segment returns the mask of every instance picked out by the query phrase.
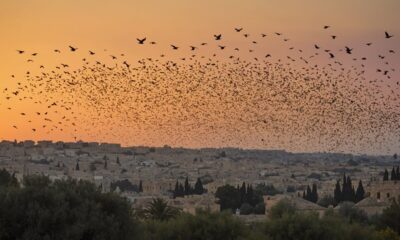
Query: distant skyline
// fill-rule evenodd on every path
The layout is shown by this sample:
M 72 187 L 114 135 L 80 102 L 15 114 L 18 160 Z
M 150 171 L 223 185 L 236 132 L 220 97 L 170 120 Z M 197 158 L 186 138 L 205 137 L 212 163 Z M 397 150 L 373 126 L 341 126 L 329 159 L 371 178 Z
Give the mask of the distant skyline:
M 45 112 L 47 106 L 16 98 L 6 101 L 4 89 L 17 89 L 17 81 L 25 85 L 24 76 L 27 71 L 42 64 L 49 68 L 61 63 L 67 63 L 72 66 L 79 66 L 88 50 L 96 51 L 96 57 L 108 62 L 111 54 L 125 54 L 124 59 L 133 63 L 142 58 L 154 58 L 165 53 L 170 60 L 180 59 L 191 54 L 190 45 L 199 46 L 201 42 L 212 42 L 214 34 L 223 34 L 222 44 L 230 47 L 247 48 L 249 41 L 244 38 L 238 38 L 234 28 L 238 26 L 253 37 L 266 32 L 268 40 L 264 45 L 257 45 L 257 57 L 263 58 L 266 52 L 283 58 L 293 53 L 288 49 L 291 45 L 312 52 L 314 44 L 337 50 L 349 46 L 354 47 L 354 55 L 375 56 L 382 48 L 386 51 L 393 49 L 397 54 L 388 56 L 395 70 L 390 81 L 398 81 L 400 74 L 400 31 L 399 18 L 400 0 L 375 0 L 331 1 L 309 0 L 302 1 L 256 0 L 252 1 L 226 0 L 185 1 L 181 0 L 164 1 L 160 0 L 138 1 L 118 0 L 114 1 L 96 0 L 75 1 L 33 0 L 18 1 L 12 0 L 2 0 L 0 4 L 0 53 L 0 140 L 42 139 L 73 141 L 81 139 L 85 141 L 116 142 L 126 145 L 165 145 L 192 147 L 219 147 L 226 146 L 250 148 L 267 148 L 286 149 L 290 151 L 310 151 L 327 150 L 320 146 L 289 146 L 290 142 L 302 142 L 300 138 L 286 139 L 281 143 L 267 145 L 258 140 L 269 136 L 253 136 L 258 129 L 251 129 L 250 134 L 243 133 L 239 127 L 230 130 L 223 128 L 210 135 L 205 129 L 195 127 L 196 117 L 185 121 L 183 125 L 175 125 L 167 130 L 148 121 L 148 125 L 134 126 L 130 132 L 122 127 L 124 121 L 116 114 L 109 119 L 117 125 L 94 125 L 99 121 L 88 118 L 78 119 L 79 126 L 75 129 L 66 129 L 62 132 L 31 131 L 32 125 L 38 128 L 44 124 L 43 119 L 33 118 L 28 123 L 27 118 L 20 117 L 22 112 L 29 112 L 36 117 L 35 112 Z M 388 142 L 376 143 L 371 153 L 388 153 L 400 150 L 399 139 L 390 135 Z M 377 77 L 376 68 L 380 64 L 379 59 L 373 59 L 368 66 L 367 76 L 371 81 Z M 25 50 L 27 54 L 38 53 L 37 58 L 40 63 L 23 61 L 16 50 Z M 281 43 L 271 39 L 275 32 L 280 32 L 290 40 L 283 48 Z M 159 116 L 161 122 L 169 123 L 177 121 L 175 116 Z M 395 36 L 395 40 L 385 41 L 384 36 L 386 30 Z M 370 41 L 375 43 L 369 52 L 360 47 Z M 369 150 L 369 143 L 360 143 L 359 151 L 365 152 Z M 224 126 L 231 124 L 227 119 L 221 119 L 214 124 Z M 136 39 L 147 37 L 147 44 L 138 46 Z M 79 48 L 75 56 L 69 53 L 69 45 Z M 176 44 L 182 50 L 174 53 L 170 48 L 170 44 Z M 358 151 L 357 148 L 343 146 L 339 151 Z M 76 113 L 88 111 L 84 105 L 76 107 Z M 59 118 L 69 117 L 68 112 L 59 110 Z M 230 55 L 226 53 L 216 56 L 221 62 Z M 200 50 L 198 54 L 211 55 L 211 50 Z M 62 55 L 53 54 L 54 48 L 63 51 Z M 214 51 L 219 50 L 217 44 L 209 46 Z M 244 58 L 252 58 L 251 53 L 243 53 Z M 329 35 L 337 35 L 337 39 L 333 42 Z M 247 109 L 243 108 L 237 115 L 245 114 Z M 153 46 L 148 44 L 151 40 L 158 43 Z M 326 30 L 322 29 L 325 24 L 331 27 Z M 54 101 L 62 96 L 54 94 Z M 390 144 L 387 148 L 377 145 Z M 92 132 L 85 130 L 95 126 Z M 235 135 L 237 140 L 229 139 Z M 317 145 L 320 140 L 314 139 Z M 324 65 L 328 59 L 320 63 Z

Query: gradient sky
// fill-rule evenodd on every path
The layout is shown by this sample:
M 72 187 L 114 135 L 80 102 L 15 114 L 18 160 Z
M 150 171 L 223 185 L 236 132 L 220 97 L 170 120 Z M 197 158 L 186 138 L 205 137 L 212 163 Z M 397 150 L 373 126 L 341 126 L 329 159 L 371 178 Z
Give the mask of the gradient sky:
M 400 0 L 337 0 L 333 1 L 309 0 L 255 0 L 251 1 L 235 0 L 205 0 L 201 1 L 173 0 L 168 1 L 160 0 L 117 0 L 113 1 L 101 0 L 1 0 L 0 5 L 0 89 L 7 87 L 15 87 L 15 82 L 9 78 L 11 74 L 22 75 L 30 64 L 22 62 L 15 49 L 22 49 L 31 53 L 38 52 L 42 62 L 49 64 L 62 61 L 79 61 L 74 58 L 62 60 L 52 53 L 53 49 L 67 50 L 68 45 L 77 46 L 81 49 L 92 49 L 98 51 L 105 49 L 109 52 L 126 54 L 128 59 L 136 59 L 158 55 L 172 43 L 180 45 L 198 44 L 203 41 L 211 40 L 213 34 L 221 33 L 228 38 L 234 34 L 233 27 L 242 27 L 250 34 L 282 32 L 300 46 L 313 44 L 316 40 L 323 43 L 328 36 L 321 31 L 322 25 L 330 25 L 334 34 L 338 35 L 338 48 L 349 42 L 379 41 L 387 30 L 396 36 L 400 36 Z M 34 134 L 30 131 L 16 131 L 9 126 L 19 123 L 18 113 L 32 107 L 29 103 L 20 104 L 16 102 L 14 107 L 20 111 L 8 112 L 0 103 L 0 139 L 40 139 L 45 138 L 71 140 L 71 136 Z M 155 40 L 158 44 L 154 47 L 145 46 L 140 48 L 136 43 L 136 37 L 146 37 L 150 40 Z M 231 40 L 240 46 L 242 40 Z M 386 46 L 398 50 L 398 45 Z M 399 70 L 399 61 L 397 57 L 395 65 Z

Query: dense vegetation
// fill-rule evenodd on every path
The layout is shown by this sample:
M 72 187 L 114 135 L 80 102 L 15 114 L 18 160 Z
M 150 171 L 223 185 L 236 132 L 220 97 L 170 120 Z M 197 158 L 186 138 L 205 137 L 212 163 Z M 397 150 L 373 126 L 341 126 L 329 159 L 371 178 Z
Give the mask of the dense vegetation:
M 329 209 L 324 216 L 320 218 L 315 214 L 304 214 L 296 212 L 295 208 L 287 201 L 280 201 L 269 213 L 269 218 L 263 222 L 250 224 L 245 224 L 228 211 L 217 213 L 198 210 L 196 215 L 184 213 L 179 210 L 168 205 L 166 201 L 161 199 L 155 199 L 143 209 L 136 211 L 132 210 L 127 200 L 112 193 L 102 193 L 92 184 L 84 181 L 68 180 L 60 180 L 52 182 L 46 177 L 40 176 L 30 176 L 25 178 L 22 184 L 19 184 L 15 177 L 4 170 L 0 170 L 0 240 L 17 239 L 83 239 L 87 240 L 134 239 L 153 240 L 198 239 L 219 240 L 232 239 L 318 240 L 347 240 L 400 240 L 400 205 L 398 201 L 394 201 L 391 207 L 385 210 L 381 216 L 369 218 L 350 204 L 344 204 L 337 213 Z
M 230 210 L 234 212 L 238 209 L 240 209 L 240 213 L 244 215 L 251 214 L 251 213 L 258 214 L 265 214 L 265 207 L 263 197 L 263 193 L 260 189 L 253 190 L 253 187 L 250 185 L 246 185 L 244 181 L 241 187 L 237 186 L 236 188 L 230 185 L 227 185 L 219 187 L 214 195 L 219 199 L 220 209 L 221 211 L 226 210 Z

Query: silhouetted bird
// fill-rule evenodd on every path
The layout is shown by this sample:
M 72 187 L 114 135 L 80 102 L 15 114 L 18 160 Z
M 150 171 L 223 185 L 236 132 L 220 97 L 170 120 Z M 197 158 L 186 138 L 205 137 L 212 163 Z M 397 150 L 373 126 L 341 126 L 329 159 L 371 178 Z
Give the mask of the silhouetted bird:
M 178 47 L 174 45 L 169 45 L 171 46 L 173 50 L 178 50 L 179 47 Z
M 243 28 L 235 28 L 236 32 L 238 32 L 242 31 Z
M 392 38 L 394 36 L 392 35 L 391 35 L 387 32 L 385 32 L 385 35 L 386 39 Z
M 69 46 L 71 52 L 72 51 L 73 52 L 77 50 L 78 48 L 71 46 Z
M 221 34 L 217 35 L 214 35 L 215 40 L 221 40 L 222 36 Z
M 347 54 L 352 54 L 352 50 L 354 50 L 346 46 L 345 49 Z
M 142 39 L 137 38 L 138 44 L 144 44 L 145 40 L 146 42 L 146 37 Z

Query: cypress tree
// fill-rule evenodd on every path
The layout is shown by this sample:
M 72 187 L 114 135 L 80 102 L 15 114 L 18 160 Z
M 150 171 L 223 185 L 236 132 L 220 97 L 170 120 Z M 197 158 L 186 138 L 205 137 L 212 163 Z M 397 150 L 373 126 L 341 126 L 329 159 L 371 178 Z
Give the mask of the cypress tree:
M 190 185 L 188 179 L 188 177 L 186 177 L 184 188 L 184 193 L 185 195 L 189 195 L 191 192 Z
M 185 194 L 185 190 L 183 185 L 181 184 L 179 184 L 179 189 L 178 187 L 179 191 L 178 189 L 178 195 L 179 197 L 183 197 Z
M 246 198 L 246 202 L 253 206 L 255 205 L 254 202 L 254 193 L 251 185 L 248 185 L 247 187 Z
M 397 165 L 396 174 L 396 180 L 400 180 L 400 167 L 398 166 Z
M 195 184 L 194 190 L 194 194 L 196 194 L 200 195 L 204 193 L 204 189 L 201 181 L 200 178 L 198 178 Z
M 356 203 L 364 199 L 365 191 L 362 184 L 362 181 L 360 180 L 358 185 L 355 197 L 355 201 Z
M 396 172 L 394 167 L 393 167 L 391 172 L 391 176 L 390 180 L 392 181 L 396 180 Z
M 383 181 L 388 181 L 389 179 L 389 174 L 386 168 L 385 170 L 383 178 Z
M 338 179 L 337 181 L 334 192 L 334 201 L 336 205 L 340 203 L 342 200 L 342 194 L 340 186 L 340 183 Z
M 310 187 L 308 184 L 306 192 L 306 200 L 311 201 L 313 200 L 311 200 L 312 196 L 311 198 L 312 192 Z
M 76 164 L 75 170 L 78 171 L 80 170 L 79 163 L 78 161 Z
M 175 188 L 173 192 L 173 198 L 175 198 L 179 196 L 178 193 L 179 195 L 179 185 L 178 181 L 176 181 Z
M 246 191 L 247 193 L 246 189 L 246 185 L 245 182 L 243 182 L 241 187 L 240 190 L 240 204 L 244 204 L 242 203 L 246 202 Z
M 317 185 L 314 183 L 312 186 L 312 190 L 310 199 L 312 203 L 313 201 L 315 204 L 318 200 Z
M 117 164 L 120 165 L 120 161 L 119 156 L 117 156 L 116 161 Z
M 140 180 L 139 185 L 139 190 L 137 191 L 142 192 L 143 192 L 142 180 Z
M 105 160 L 104 165 L 104 169 L 107 169 L 107 160 Z

